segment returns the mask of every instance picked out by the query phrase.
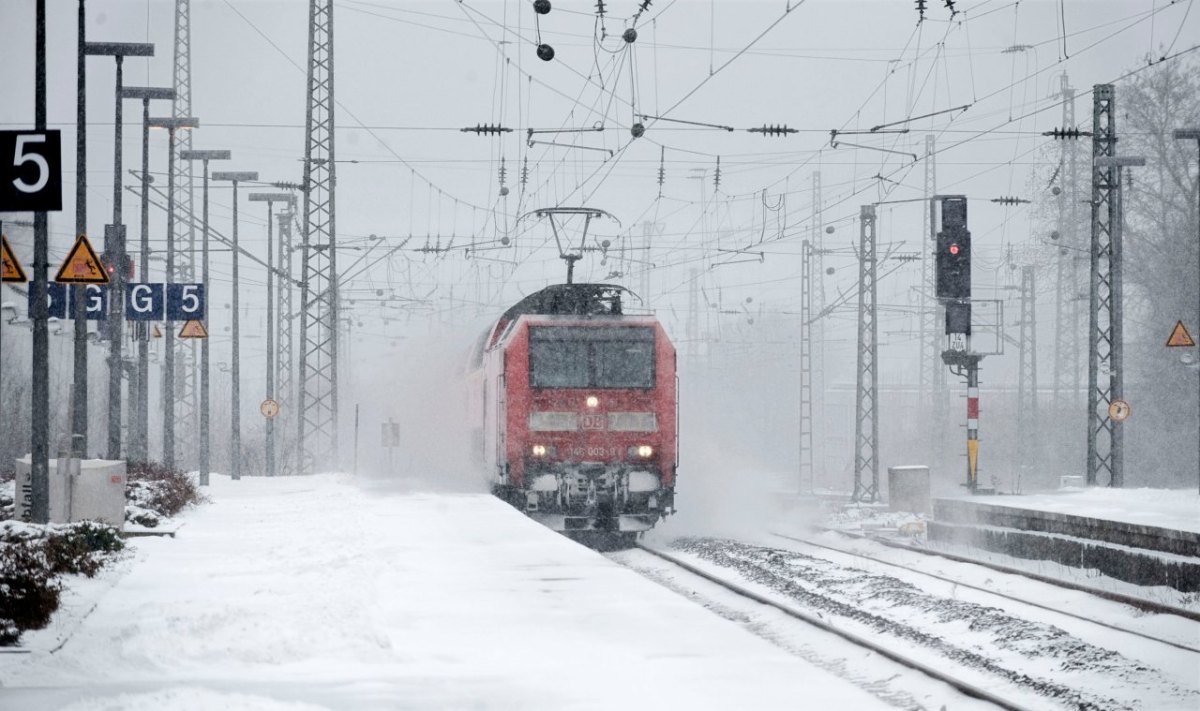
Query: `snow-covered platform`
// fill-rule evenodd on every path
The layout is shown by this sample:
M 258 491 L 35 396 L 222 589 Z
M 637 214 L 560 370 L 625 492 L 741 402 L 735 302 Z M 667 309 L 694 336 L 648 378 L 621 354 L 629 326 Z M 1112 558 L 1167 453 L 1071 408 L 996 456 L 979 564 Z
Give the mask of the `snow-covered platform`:
M 1165 585 L 1184 592 L 1200 592 L 1200 493 L 1195 490 L 1121 489 L 1091 488 L 1032 494 L 943 498 L 934 500 L 934 520 L 927 524 L 930 543 L 965 545 L 1028 559 L 1049 560 L 1071 566 L 1095 569 L 1113 578 L 1140 585 Z
M 409 486 L 328 477 L 213 479 L 211 502 L 187 513 L 176 538 L 135 539 L 130 557 L 92 581 L 71 582 L 52 628 L 27 635 L 27 654 L 0 655 L 0 708 L 89 710 L 190 708 L 239 709 L 446 709 L 881 708 L 882 701 L 601 555 L 549 531 L 487 494 L 422 492 Z

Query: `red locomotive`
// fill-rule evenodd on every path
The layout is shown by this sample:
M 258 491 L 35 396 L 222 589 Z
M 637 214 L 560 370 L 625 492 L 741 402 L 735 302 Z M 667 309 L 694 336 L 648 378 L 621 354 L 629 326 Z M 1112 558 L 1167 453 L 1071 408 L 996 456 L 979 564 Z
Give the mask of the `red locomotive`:
M 470 362 L 470 405 L 477 447 L 491 479 L 493 492 L 551 529 L 565 532 L 604 531 L 632 539 L 672 512 L 678 455 L 676 352 L 656 317 L 622 314 L 621 296 L 628 291 L 616 285 L 570 283 L 548 287 L 527 297 L 506 311 L 475 345 Z

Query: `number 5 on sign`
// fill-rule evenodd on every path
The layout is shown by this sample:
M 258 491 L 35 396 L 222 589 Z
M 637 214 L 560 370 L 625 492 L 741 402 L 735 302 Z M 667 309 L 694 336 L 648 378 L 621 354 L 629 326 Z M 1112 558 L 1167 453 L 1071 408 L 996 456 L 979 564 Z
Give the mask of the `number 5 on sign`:
M 62 207 L 61 154 L 60 132 L 56 130 L 30 131 L 0 131 L 0 212 L 31 211 L 35 212 L 60 211 Z
M 198 283 L 194 284 L 167 284 L 167 319 L 180 321 L 197 320 L 201 321 L 205 319 L 205 297 L 203 284 Z

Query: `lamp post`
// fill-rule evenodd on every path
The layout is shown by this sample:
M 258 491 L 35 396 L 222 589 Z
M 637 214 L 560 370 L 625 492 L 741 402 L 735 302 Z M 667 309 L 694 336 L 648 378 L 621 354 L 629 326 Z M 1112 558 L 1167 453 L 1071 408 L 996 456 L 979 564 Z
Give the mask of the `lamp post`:
M 171 88 L 149 87 L 123 87 L 121 95 L 124 99 L 141 99 L 143 112 L 141 185 L 141 232 L 139 273 L 143 281 L 148 280 L 150 251 L 149 244 L 149 203 L 148 192 L 150 179 L 149 172 L 149 131 L 150 127 L 149 104 L 151 100 L 174 100 L 176 91 Z M 129 451 L 131 459 L 149 460 L 148 394 L 149 390 L 149 359 L 148 340 L 145 336 L 144 324 L 139 322 L 136 402 L 135 415 L 130 418 L 131 428 Z
M 163 418 L 162 463 L 168 469 L 173 469 L 175 465 L 175 381 L 174 355 L 176 335 L 174 329 L 174 321 L 170 318 L 171 310 L 167 308 L 163 380 L 162 384 Z M 149 119 L 149 127 L 167 129 L 169 138 L 168 175 L 168 213 L 166 278 L 167 284 L 173 284 L 175 279 L 174 210 L 174 182 L 175 136 L 177 130 L 198 128 L 199 124 L 195 117 L 163 117 Z
M 1124 223 L 1123 208 L 1123 189 L 1121 177 L 1121 168 L 1145 166 L 1145 157 L 1123 156 L 1103 156 L 1095 158 L 1094 162 L 1097 167 L 1113 168 L 1113 180 L 1116 196 L 1116 218 L 1111 227 L 1110 277 L 1111 281 L 1111 325 L 1112 341 L 1110 345 L 1111 370 L 1110 374 L 1109 402 L 1124 399 L 1123 386 L 1123 230 Z M 1111 437 L 1112 479 L 1110 486 L 1123 487 L 1124 438 L 1122 421 L 1114 419 Z
M 258 173 L 249 171 L 228 171 L 212 173 L 212 180 L 232 182 L 233 190 L 232 268 L 232 295 L 231 398 L 231 450 L 230 473 L 233 480 L 241 479 L 240 426 L 240 388 L 239 305 L 238 301 L 239 289 L 238 194 L 238 183 L 242 181 L 258 181 Z
M 102 43 L 84 42 L 84 54 L 90 56 L 113 56 L 116 64 L 113 223 L 106 226 L 104 251 L 109 262 L 106 266 L 112 271 L 109 296 L 108 330 L 110 353 L 109 358 L 108 459 L 121 458 L 122 361 L 124 296 L 125 231 L 122 221 L 122 103 L 123 59 L 127 56 L 154 56 L 154 45 L 147 43 Z
M 267 295 L 266 399 L 274 401 L 276 397 L 275 388 L 275 358 L 274 287 L 273 206 L 274 202 L 285 202 L 295 200 L 290 193 L 253 193 L 248 196 L 249 201 L 267 202 L 268 223 L 267 256 Z M 267 476 L 276 476 L 274 432 L 274 415 L 266 417 L 266 464 Z
M 73 390 L 71 431 L 73 435 L 73 455 L 81 459 L 86 456 L 88 429 L 88 389 L 87 324 L 84 285 L 72 286 L 76 303 L 74 311 Z M 77 103 L 76 126 L 76 234 L 87 234 L 87 222 L 86 107 L 86 0 L 78 0 L 77 29 Z
M 209 338 L 204 338 L 201 344 L 200 441 L 200 463 L 199 478 L 201 487 L 209 485 L 211 467 L 210 444 L 210 385 Z M 203 164 L 203 198 L 202 217 L 203 227 L 202 250 L 202 279 L 206 300 L 210 295 L 209 278 L 209 241 L 208 200 L 209 160 L 229 160 L 232 153 L 228 150 L 187 150 L 180 153 L 180 158 L 184 160 L 201 160 Z
M 1173 137 L 1177 140 L 1194 140 L 1197 146 L 1198 158 L 1200 158 L 1200 127 L 1187 127 L 1173 130 Z M 1198 309 L 1196 325 L 1196 331 L 1200 332 L 1200 255 L 1198 255 Z M 1198 246 L 1200 246 L 1200 174 L 1198 174 L 1198 193 L 1197 232 Z M 1200 370 L 1198 370 L 1198 418 L 1200 418 Z M 1196 461 L 1200 462 L 1200 438 L 1198 438 L 1198 457 Z M 1200 426 L 1197 431 L 1200 432 Z

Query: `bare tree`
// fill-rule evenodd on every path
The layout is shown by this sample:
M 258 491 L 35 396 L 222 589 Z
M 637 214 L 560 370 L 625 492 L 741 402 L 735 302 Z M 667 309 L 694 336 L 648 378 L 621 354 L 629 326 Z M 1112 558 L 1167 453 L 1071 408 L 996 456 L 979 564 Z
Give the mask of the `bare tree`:
M 1196 160 L 1196 143 L 1176 141 L 1172 134 L 1175 128 L 1200 125 L 1200 61 L 1190 59 L 1167 62 L 1138 72 L 1117 87 L 1119 155 L 1145 156 L 1147 165 L 1123 175 L 1125 214 L 1124 249 L 1127 373 L 1128 388 L 1136 414 L 1127 424 L 1128 441 L 1141 483 L 1178 484 L 1194 483 L 1194 441 L 1197 425 L 1196 372 L 1180 364 L 1178 351 L 1164 346 L 1175 322 L 1181 320 L 1200 331 L 1196 318 L 1197 292 L 1197 265 L 1200 258 L 1196 210 L 1197 176 L 1190 170 Z

